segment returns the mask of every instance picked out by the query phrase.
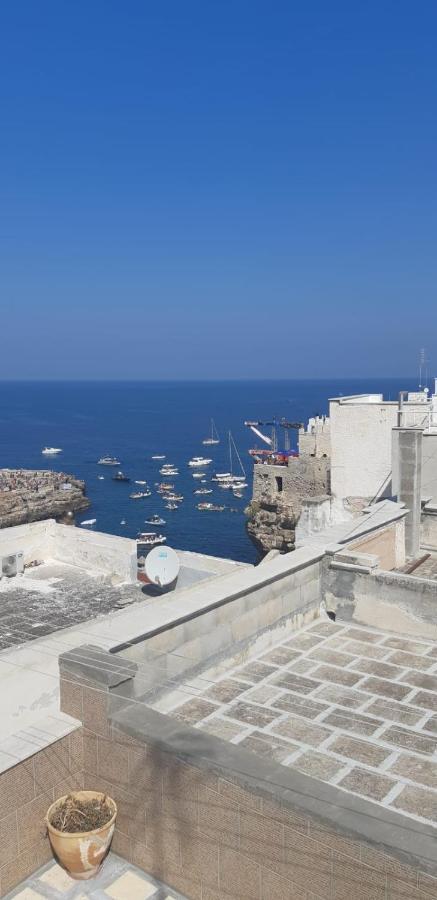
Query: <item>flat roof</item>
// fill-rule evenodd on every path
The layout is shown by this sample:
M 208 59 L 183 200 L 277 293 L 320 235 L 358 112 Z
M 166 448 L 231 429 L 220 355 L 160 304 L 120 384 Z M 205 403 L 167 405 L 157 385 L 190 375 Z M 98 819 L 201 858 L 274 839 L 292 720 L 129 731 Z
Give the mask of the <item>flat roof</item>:
M 161 698 L 154 707 L 188 724 L 269 759 L 420 822 L 435 825 L 437 821 L 437 642 L 401 636 L 383 630 L 346 623 L 334 623 L 321 618 L 315 624 L 283 636 L 280 642 L 237 665 L 232 659 L 220 666 L 220 671 L 204 672 L 193 681 L 179 687 L 172 707 L 167 698 Z

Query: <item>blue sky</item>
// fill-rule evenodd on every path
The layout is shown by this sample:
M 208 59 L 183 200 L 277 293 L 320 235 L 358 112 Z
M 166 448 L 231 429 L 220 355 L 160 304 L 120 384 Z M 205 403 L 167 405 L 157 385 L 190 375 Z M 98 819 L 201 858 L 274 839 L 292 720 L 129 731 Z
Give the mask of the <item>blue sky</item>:
M 437 367 L 436 187 L 437 7 L 434 2 L 376 2 L 223 0 L 219 2 L 116 0 L 21 0 L 3 4 L 0 13 L 0 282 L 3 327 L 0 358 L 0 378 L 256 378 L 398 375 L 416 372 L 419 347 L 427 346 L 433 372 Z

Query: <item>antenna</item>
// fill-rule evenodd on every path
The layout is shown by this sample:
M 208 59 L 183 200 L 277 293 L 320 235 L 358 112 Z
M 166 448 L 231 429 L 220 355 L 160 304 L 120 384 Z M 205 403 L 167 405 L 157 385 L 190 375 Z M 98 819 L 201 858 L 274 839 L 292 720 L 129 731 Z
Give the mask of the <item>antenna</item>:
M 427 373 L 426 368 L 427 364 L 426 353 L 426 349 L 421 347 L 419 354 L 419 387 L 420 391 L 425 385 L 421 381 L 424 374 L 427 381 Z

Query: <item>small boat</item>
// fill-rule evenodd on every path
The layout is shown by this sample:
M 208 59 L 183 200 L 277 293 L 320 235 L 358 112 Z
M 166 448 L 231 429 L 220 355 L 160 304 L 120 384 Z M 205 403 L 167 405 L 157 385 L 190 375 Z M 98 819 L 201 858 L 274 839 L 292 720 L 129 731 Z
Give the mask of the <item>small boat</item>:
M 103 475 L 99 475 L 97 476 L 98 480 L 104 480 L 104 476 Z
M 105 456 L 99 459 L 97 464 L 101 465 L 112 466 L 118 466 L 120 465 L 120 461 L 118 458 L 109 456 Z
M 174 502 L 169 502 L 165 504 L 165 507 L 170 510 L 175 510 L 179 508 L 178 504 Z
M 147 481 L 143 480 L 135 480 L 135 484 L 142 485 L 147 485 Z
M 175 486 L 173 483 L 168 483 L 164 482 L 160 484 L 159 484 L 157 488 L 157 492 L 160 493 L 166 493 L 167 491 L 171 491 L 173 490 Z
M 158 526 L 158 525 L 162 525 L 166 524 L 164 519 L 157 514 L 153 514 L 149 519 L 145 520 L 145 524 L 150 524 Z
M 165 455 L 155 454 L 156 455 L 152 455 L 151 459 L 154 460 L 163 460 L 166 458 Z
M 213 419 L 211 417 L 211 436 L 203 440 L 202 444 L 207 446 L 216 445 L 220 443 L 220 438 Z
M 234 481 L 232 484 L 232 489 L 235 493 L 236 491 L 240 491 L 248 487 L 248 484 L 245 482 L 241 482 Z
M 204 511 L 223 511 L 225 508 L 225 506 L 214 504 L 210 502 L 202 502 L 197 504 L 197 509 Z
M 164 476 L 170 476 L 179 475 L 179 470 L 175 468 L 161 468 L 160 470 L 160 474 Z
M 179 494 L 171 493 L 167 493 L 165 498 L 169 501 L 174 502 L 180 502 L 184 499 L 183 495 Z
M 167 540 L 165 536 L 161 534 L 157 534 L 156 532 L 144 533 L 140 532 L 137 536 L 136 543 L 141 545 L 152 546 L 163 543 Z
M 130 478 L 120 471 L 118 471 L 117 474 L 112 477 L 113 482 L 114 481 L 121 482 L 130 482 Z
M 41 452 L 42 452 L 42 455 L 56 455 L 62 452 L 62 448 L 46 447 L 44 447 Z
M 93 526 L 96 522 L 97 521 L 96 518 L 94 518 L 87 520 L 83 520 L 80 524 L 80 525 L 85 527 L 89 527 Z
M 151 491 L 137 491 L 139 492 L 134 492 L 129 495 L 129 498 L 135 500 L 140 499 L 144 499 L 150 496 L 151 496 Z
M 193 493 L 196 495 L 207 495 L 212 493 L 213 492 L 212 489 L 204 488 L 195 489 Z
M 120 521 L 120 525 L 125 525 L 127 524 L 125 519 L 123 519 Z
M 212 461 L 212 459 L 201 457 L 193 457 L 188 463 L 189 468 L 190 467 L 201 467 L 209 465 Z
M 192 477 L 196 479 L 203 479 L 206 473 L 202 472 L 194 472 L 193 474 L 192 472 Z

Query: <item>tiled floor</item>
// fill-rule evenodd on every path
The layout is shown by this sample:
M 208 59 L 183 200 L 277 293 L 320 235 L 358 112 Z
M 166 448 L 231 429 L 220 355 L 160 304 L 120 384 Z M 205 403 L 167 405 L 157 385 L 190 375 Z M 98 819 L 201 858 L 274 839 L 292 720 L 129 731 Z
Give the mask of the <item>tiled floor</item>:
M 110 852 L 97 878 L 86 881 L 75 881 L 56 863 L 52 862 L 42 868 L 7 896 L 6 900 L 66 900 L 117 900 L 186 900 L 183 896 L 164 885 L 114 854 Z
M 334 623 L 321 619 L 315 624 L 284 638 L 282 642 L 243 665 L 230 667 L 213 678 L 208 672 L 185 687 L 192 698 L 176 704 L 170 713 L 186 722 L 283 764 L 422 821 L 437 823 L 437 643 L 414 638 L 405 638 L 378 629 Z

